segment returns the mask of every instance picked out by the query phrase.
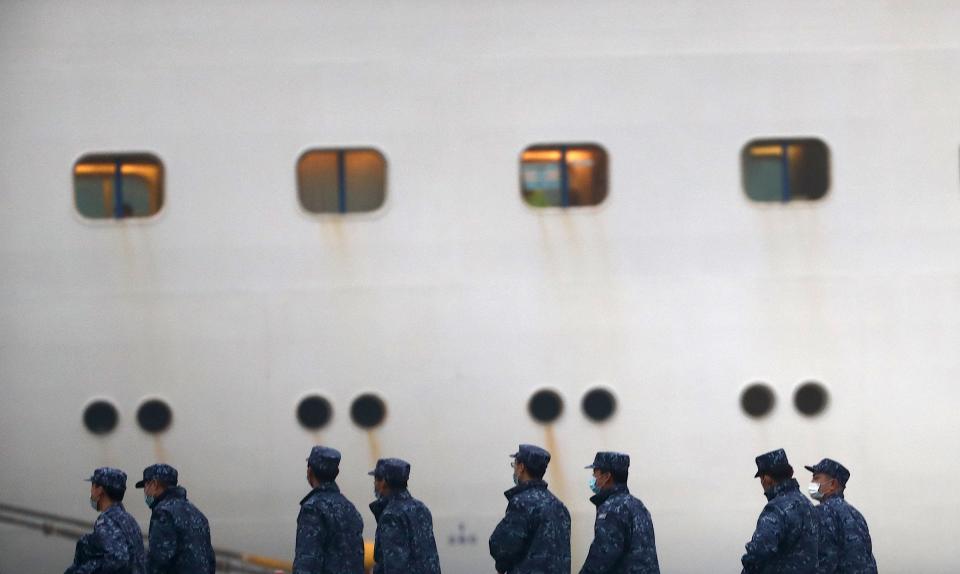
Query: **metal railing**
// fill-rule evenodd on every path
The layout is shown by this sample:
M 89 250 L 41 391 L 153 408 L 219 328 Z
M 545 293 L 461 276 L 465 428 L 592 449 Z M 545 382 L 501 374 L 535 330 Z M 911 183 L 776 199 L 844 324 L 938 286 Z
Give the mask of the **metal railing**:
M 11 505 L 0 502 L 0 523 L 37 531 L 47 536 L 57 536 L 75 541 L 92 530 L 94 523 L 73 518 L 49 513 L 28 508 Z M 244 574 L 272 574 L 278 571 L 288 572 L 293 568 L 290 562 L 215 547 L 218 572 Z M 148 540 L 145 534 L 144 541 Z

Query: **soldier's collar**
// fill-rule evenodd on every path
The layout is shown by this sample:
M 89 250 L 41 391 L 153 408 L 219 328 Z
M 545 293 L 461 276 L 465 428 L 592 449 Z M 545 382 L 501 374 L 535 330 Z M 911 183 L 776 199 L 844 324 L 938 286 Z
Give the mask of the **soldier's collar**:
M 591 497 L 590 499 L 592 503 L 598 506 L 604 502 L 613 495 L 621 493 L 625 493 L 629 494 L 629 490 L 627 484 L 616 484 L 610 488 L 602 490 L 601 492 Z
M 779 483 L 773 486 L 769 491 L 764 491 L 769 501 L 770 501 L 784 493 L 793 490 L 799 490 L 799 484 L 795 478 L 790 478 Z
M 526 490 L 534 488 L 541 488 L 545 489 L 549 486 L 544 480 L 530 480 L 519 484 L 508 490 L 504 494 L 508 499 L 517 494 Z

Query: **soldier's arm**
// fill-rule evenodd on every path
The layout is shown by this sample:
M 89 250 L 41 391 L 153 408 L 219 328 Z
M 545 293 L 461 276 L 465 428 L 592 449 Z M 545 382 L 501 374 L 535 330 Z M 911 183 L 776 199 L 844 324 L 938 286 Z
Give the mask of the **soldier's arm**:
M 865 524 L 855 516 L 851 514 L 836 520 L 836 526 L 838 530 L 838 572 L 853 572 L 866 574 L 876 572 L 872 557 L 872 544 L 868 542 L 869 538 L 869 533 Z
M 96 558 L 96 553 L 94 541 L 95 537 L 93 534 L 87 534 L 80 538 L 76 544 L 74 560 L 73 564 L 66 570 L 64 574 L 84 574 L 95 571 L 99 564 L 95 564 L 92 566 L 85 565 Z
M 490 556 L 494 558 L 496 570 L 501 573 L 509 571 L 522 558 L 523 554 L 529 543 L 529 530 L 526 517 L 520 509 L 511 501 L 508 505 L 505 516 L 497 526 L 490 538 L 489 543 Z
M 83 574 L 90 572 L 95 572 L 99 574 L 120 573 L 129 571 L 131 557 L 123 531 L 114 523 L 110 520 L 105 520 L 95 527 L 95 534 L 102 552 L 98 567 L 90 570 L 79 570 Z
M 177 535 L 173 519 L 169 512 L 162 510 L 155 510 L 151 522 L 148 536 L 149 548 L 147 559 L 147 574 L 158 574 L 167 572 L 176 557 L 178 548 L 177 543 Z
M 309 574 L 322 571 L 324 562 L 323 547 L 323 542 L 325 534 L 325 524 L 319 510 L 310 504 L 301 507 L 297 531 L 295 557 L 293 568 L 293 574 Z
M 763 511 L 758 520 L 757 526 L 751 541 L 746 544 L 746 553 L 742 558 L 743 572 L 748 574 L 762 571 L 763 567 L 777 554 L 783 530 L 782 518 L 776 509 L 768 506 Z
M 580 574 L 601 574 L 613 572 L 617 562 L 623 554 L 626 543 L 626 536 L 623 523 L 621 522 L 620 517 L 613 512 L 608 511 L 599 515 L 595 523 L 595 536 Z
M 838 544 L 841 532 L 835 519 L 830 512 L 825 511 L 822 507 L 818 507 L 817 512 L 819 529 L 818 544 L 818 564 L 817 573 L 832 574 L 838 571 L 839 561 L 839 548 Z
M 379 523 L 383 562 L 381 572 L 385 574 L 408 574 L 410 559 L 410 537 L 402 517 L 398 515 L 385 513 L 381 518 Z

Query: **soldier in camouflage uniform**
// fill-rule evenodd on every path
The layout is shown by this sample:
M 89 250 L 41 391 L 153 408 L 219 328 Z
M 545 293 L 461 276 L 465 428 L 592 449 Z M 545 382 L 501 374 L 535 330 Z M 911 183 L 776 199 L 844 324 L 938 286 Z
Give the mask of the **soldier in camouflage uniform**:
M 374 574 L 437 574 L 441 572 L 430 511 L 423 503 L 412 497 L 407 487 L 411 464 L 399 459 L 379 459 L 375 469 L 368 474 L 374 477 L 376 500 L 369 505 L 377 521 L 374 551 Z
M 340 452 L 332 448 L 316 446 L 311 451 L 307 460 L 307 480 L 313 490 L 300 501 L 301 508 L 297 521 L 296 545 L 293 574 L 364 574 L 364 563 L 363 521 L 355 506 L 342 494 L 335 480 L 339 474 Z
M 209 525 L 205 516 L 187 498 L 186 490 L 178 484 L 178 471 L 168 464 L 154 464 L 144 469 L 142 480 L 136 483 L 136 488 L 144 488 L 144 501 L 152 511 L 148 537 L 147 574 L 213 574 L 216 566 L 215 554 L 212 548 Z
M 580 574 L 659 574 L 653 523 L 649 512 L 641 501 L 630 494 L 627 484 L 630 460 L 628 455 L 615 452 L 598 452 L 592 465 L 585 467 L 594 471 L 589 486 L 595 494 L 590 500 L 598 508 L 595 524 L 595 537 Z
M 122 502 L 125 493 L 127 476 L 123 471 L 114 468 L 104 467 L 95 470 L 91 478 L 90 505 L 101 513 L 95 523 L 93 532 L 84 536 L 77 542 L 73 565 L 66 570 L 64 574 L 92 574 L 109 572 L 115 574 L 145 574 L 145 555 L 141 530 L 135 520 L 124 508 Z
M 851 473 L 839 462 L 826 458 L 813 466 L 804 467 L 814 475 L 809 490 L 811 497 L 821 502 L 816 508 L 820 531 L 819 542 L 819 562 L 817 572 L 821 574 L 877 574 L 877 566 L 872 551 L 872 543 L 867 524 L 861 513 L 844 499 L 845 488 Z
M 742 558 L 743 574 L 816 574 L 818 550 L 818 527 L 813 505 L 800 491 L 798 483 L 793 477 L 793 470 L 782 448 L 756 457 L 757 471 L 755 477 L 759 477 L 768 502 L 761 513 L 753 537 L 746 545 L 746 553 Z
M 513 454 L 513 478 L 515 486 L 504 493 L 508 501 L 505 517 L 501 520 L 489 540 L 490 553 L 494 560 L 497 572 L 515 574 L 567 574 L 571 571 L 570 542 L 571 519 L 567 507 L 548 490 L 548 484 L 542 480 L 551 457 L 546 450 L 533 445 L 521 444 L 517 453 Z

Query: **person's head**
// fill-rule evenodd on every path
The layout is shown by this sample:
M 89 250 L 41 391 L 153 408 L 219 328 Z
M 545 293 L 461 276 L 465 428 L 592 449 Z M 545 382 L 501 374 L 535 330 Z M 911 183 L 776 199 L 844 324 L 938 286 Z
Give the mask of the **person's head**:
M 759 475 L 762 488 L 765 492 L 770 490 L 777 485 L 794 477 L 794 472 L 793 467 L 785 467 L 787 468 L 774 469 L 769 472 L 765 472 Z
M 550 453 L 544 449 L 534 445 L 522 444 L 518 446 L 518 451 L 510 456 L 514 459 L 511 464 L 513 471 L 514 484 L 521 484 L 525 482 L 542 480 L 551 459 Z
M 399 491 L 405 490 L 408 486 L 411 465 L 402 459 L 392 458 L 378 460 L 376 468 L 367 474 L 374 477 L 374 489 L 377 496 L 384 497 Z
M 786 452 L 782 449 L 778 449 L 763 454 L 755 458 L 757 469 L 755 476 L 759 478 L 764 492 L 768 492 L 778 484 L 790 479 L 794 476 L 794 471 L 787 458 Z
M 816 500 L 823 500 L 836 495 L 842 495 L 845 489 L 846 484 L 850 476 L 850 472 L 840 463 L 831 459 L 826 458 L 813 466 L 805 466 L 805 468 L 813 474 L 812 481 L 809 487 L 809 495 Z
M 91 483 L 90 488 L 90 498 L 91 506 L 99 511 L 104 511 L 115 503 L 122 502 L 126 488 L 126 474 L 117 468 L 103 467 L 95 470 L 92 476 L 87 480 Z
M 339 474 L 339 464 L 341 460 L 341 453 L 335 449 L 321 446 L 316 446 L 311 449 L 310 454 L 307 459 L 307 480 L 311 487 L 315 488 L 322 484 L 332 482 L 336 479 Z
M 177 486 L 178 482 L 178 472 L 174 467 L 162 463 L 158 463 L 145 468 L 143 472 L 143 478 L 135 484 L 136 489 L 143 488 L 145 499 L 149 503 L 164 493 L 168 488 Z
M 609 452 L 597 452 L 593 463 L 584 468 L 594 471 L 590 485 L 592 491 L 597 492 L 627 483 L 629 476 L 630 456 L 623 453 Z

